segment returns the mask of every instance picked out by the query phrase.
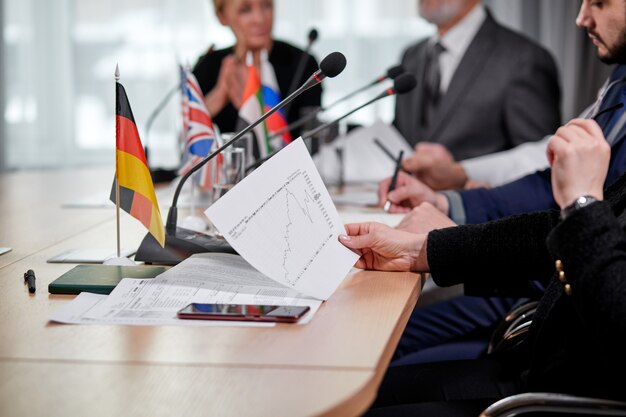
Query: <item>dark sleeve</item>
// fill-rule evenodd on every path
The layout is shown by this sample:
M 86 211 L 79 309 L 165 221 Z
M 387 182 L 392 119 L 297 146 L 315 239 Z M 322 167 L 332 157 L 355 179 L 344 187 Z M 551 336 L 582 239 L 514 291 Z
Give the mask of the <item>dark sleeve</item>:
M 227 48 L 207 54 L 201 57 L 193 68 L 193 72 L 204 95 L 206 95 L 214 88 L 217 83 L 222 62 L 225 57 L 232 53 L 232 48 Z M 212 115 L 213 123 L 217 125 L 222 132 L 232 132 L 236 130 L 236 126 L 238 115 L 237 109 L 229 102 L 218 114 Z
M 497 221 L 476 225 L 468 225 L 436 230 L 429 233 L 427 243 L 427 256 L 432 277 L 438 286 L 448 286 L 463 283 L 484 287 L 495 286 L 505 286 L 511 282 L 524 282 L 532 280 L 547 280 L 555 270 L 545 244 L 546 237 L 556 221 L 559 214 L 555 211 L 545 211 L 536 213 L 514 216 Z
M 286 98 L 301 60 L 305 58 L 305 63 L 304 70 L 296 83 L 296 88 L 300 87 L 311 75 L 319 69 L 318 63 L 314 57 L 306 52 L 290 44 L 283 41 L 276 40 L 269 58 L 273 66 L 279 86 L 282 99 Z M 292 123 L 302 117 L 307 108 L 316 108 L 321 105 L 322 87 L 318 84 L 303 93 L 291 102 L 288 108 L 287 117 L 287 122 Z M 300 135 L 300 129 L 295 129 L 291 132 L 294 139 Z
M 513 76 L 506 90 L 504 105 L 504 121 L 510 143 L 506 147 L 511 148 L 526 142 L 539 140 L 545 136 L 554 132 L 561 125 L 560 104 L 560 91 L 558 73 L 553 57 L 545 50 L 535 45 L 527 48 L 518 56 L 512 72 Z
M 294 101 L 289 110 L 288 119 L 289 123 L 295 121 L 302 117 L 307 108 L 311 109 L 317 108 L 321 106 L 322 92 L 322 87 L 320 83 L 305 92 Z M 308 56 L 304 72 L 297 85 L 298 87 L 308 80 L 309 77 L 319 69 L 318 63 L 313 56 L 309 55 Z
M 575 212 L 557 226 L 550 234 L 547 241 L 549 249 L 554 259 L 561 259 L 567 281 L 571 286 L 572 291 L 570 296 L 573 306 L 585 328 L 595 336 L 594 343 L 601 349 L 605 351 L 610 358 L 621 357 L 626 350 L 626 235 L 617 220 L 609 204 L 605 202 L 598 202 Z
M 487 189 L 476 189 L 460 191 L 467 223 L 474 224 L 498 219 L 512 215 L 555 208 L 556 204 L 553 199 L 551 181 L 551 169 L 546 169 L 523 177 L 517 180 L 498 187 Z

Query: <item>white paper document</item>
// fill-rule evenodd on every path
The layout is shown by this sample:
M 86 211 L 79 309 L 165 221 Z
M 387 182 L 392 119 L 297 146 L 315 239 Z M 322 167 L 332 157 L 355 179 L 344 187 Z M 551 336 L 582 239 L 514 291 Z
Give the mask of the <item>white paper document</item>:
M 338 234 L 346 233 L 343 224 L 324 184 L 301 138 L 283 149 L 258 168 L 206 210 L 205 214 L 222 234 L 233 248 L 255 268 L 268 277 L 301 293 L 323 300 L 328 299 L 351 269 L 359 256 L 338 242 Z
M 211 253 L 194 255 L 154 279 L 123 279 L 108 296 L 96 295 L 83 293 L 52 316 L 51 321 L 81 324 L 170 325 L 257 326 L 272 326 L 273 323 L 219 321 L 215 320 L 183 320 L 176 318 L 176 312 L 190 303 L 216 303 L 239 304 L 308 306 L 311 310 L 297 323 L 304 324 L 310 320 L 321 304 L 320 300 L 309 298 L 264 276 L 253 268 L 238 255 Z
M 341 159 L 334 156 L 335 150 L 323 150 L 316 157 L 317 163 L 325 178 L 331 178 L 337 172 L 343 172 L 343 182 L 349 183 L 378 182 L 392 176 L 396 165 L 395 161 L 376 145 L 373 139 L 378 139 L 396 159 L 400 151 L 404 151 L 405 158 L 414 153 L 412 148 L 395 127 L 381 121 L 377 121 L 370 126 L 352 130 L 346 135 L 338 138 L 326 147 L 342 148 Z M 336 167 L 337 164 L 343 164 L 343 167 Z
M 393 227 L 397 226 L 405 216 L 405 213 L 387 213 L 380 209 L 370 209 L 364 208 L 362 209 L 343 209 L 339 211 L 340 216 L 344 223 L 343 224 L 369 222 L 378 222 Z

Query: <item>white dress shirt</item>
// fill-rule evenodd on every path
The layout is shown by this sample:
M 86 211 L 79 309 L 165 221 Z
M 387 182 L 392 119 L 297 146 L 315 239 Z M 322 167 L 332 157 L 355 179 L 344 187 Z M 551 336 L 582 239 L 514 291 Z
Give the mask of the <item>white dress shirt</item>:
M 440 90 L 443 95 L 446 91 L 460 62 L 468 48 L 487 16 L 484 6 L 478 3 L 465 17 L 449 30 L 441 37 L 435 35 L 429 42 L 439 42 L 446 49 L 439 56 L 439 61 L 441 74 L 440 83 Z

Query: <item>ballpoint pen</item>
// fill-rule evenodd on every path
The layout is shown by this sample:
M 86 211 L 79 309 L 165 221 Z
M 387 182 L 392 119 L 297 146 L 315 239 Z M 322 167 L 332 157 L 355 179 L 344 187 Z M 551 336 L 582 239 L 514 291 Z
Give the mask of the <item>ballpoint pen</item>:
M 395 168 L 388 191 L 388 194 L 395 189 L 398 175 L 402 164 L 402 159 L 404 151 L 400 151 L 400 152 L 396 161 L 396 165 Z M 392 202 L 391 202 L 388 197 L 383 208 L 385 212 L 388 212 L 391 206 Z

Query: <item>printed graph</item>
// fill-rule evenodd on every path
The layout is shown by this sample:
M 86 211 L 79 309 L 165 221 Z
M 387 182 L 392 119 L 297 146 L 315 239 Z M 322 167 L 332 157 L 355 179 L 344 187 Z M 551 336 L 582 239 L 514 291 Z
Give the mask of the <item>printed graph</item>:
M 262 249 L 262 256 L 278 268 L 275 272 L 291 285 L 295 285 L 326 246 L 333 235 L 333 224 L 318 192 L 306 171 L 297 169 L 287 177 L 284 183 L 259 205 L 251 210 L 250 215 L 243 219 L 227 233 L 234 239 L 244 238 L 250 233 L 254 234 L 261 233 L 267 238 L 268 246 Z

